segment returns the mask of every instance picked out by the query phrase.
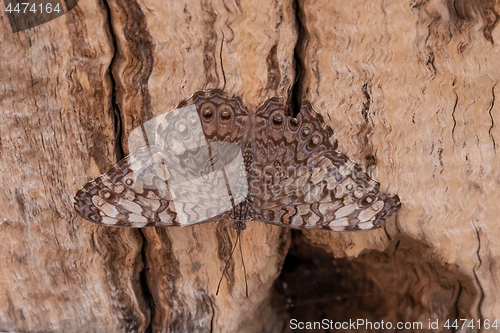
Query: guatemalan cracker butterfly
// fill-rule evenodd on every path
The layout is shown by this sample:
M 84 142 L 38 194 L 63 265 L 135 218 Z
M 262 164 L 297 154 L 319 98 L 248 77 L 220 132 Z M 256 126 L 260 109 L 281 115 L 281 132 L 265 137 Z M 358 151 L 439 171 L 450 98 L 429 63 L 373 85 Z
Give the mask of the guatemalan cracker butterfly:
M 121 227 L 182 226 L 231 218 L 239 236 L 249 219 L 296 229 L 322 229 L 338 231 L 365 230 L 379 228 L 387 218 L 402 206 L 397 195 L 391 196 L 379 191 L 379 184 L 365 173 L 361 167 L 336 150 L 337 146 L 332 130 L 306 101 L 297 117 L 287 116 L 286 107 L 282 99 L 272 98 L 265 102 L 256 113 L 249 113 L 239 97 L 230 97 L 220 89 L 206 92 L 198 92 L 189 100 L 181 103 L 177 109 L 152 119 L 133 131 L 129 138 L 130 146 L 140 146 L 103 175 L 85 185 L 75 196 L 75 209 L 84 218 L 98 224 Z
M 228 97 L 221 89 L 207 92 L 198 92 L 189 100 L 181 103 L 176 110 L 158 117 L 132 132 L 131 138 L 143 135 L 144 146 L 123 159 L 106 173 L 85 185 L 75 196 L 75 209 L 83 218 L 99 224 L 122 227 L 181 226 L 233 217 L 235 229 L 244 229 L 248 218 L 295 229 L 323 229 L 339 231 L 349 231 L 379 228 L 386 219 L 400 208 L 399 196 L 390 196 L 379 191 L 379 184 L 368 176 L 358 165 L 336 150 L 338 144 L 332 139 L 333 132 L 307 102 L 302 105 L 300 113 L 294 118 L 286 115 L 286 107 L 280 98 L 271 98 L 254 114 L 249 114 L 238 97 Z

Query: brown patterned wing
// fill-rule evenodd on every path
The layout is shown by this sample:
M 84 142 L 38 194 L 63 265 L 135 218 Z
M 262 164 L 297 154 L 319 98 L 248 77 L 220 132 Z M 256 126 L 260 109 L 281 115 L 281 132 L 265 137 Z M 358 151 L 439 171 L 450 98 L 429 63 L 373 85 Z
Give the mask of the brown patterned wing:
M 192 105 L 196 106 L 203 130 L 205 139 L 209 142 L 227 142 L 234 143 L 242 147 L 247 142 L 250 131 L 250 122 L 247 109 L 244 107 L 240 98 L 235 96 L 230 96 L 222 90 L 217 89 L 209 91 L 200 91 L 194 94 L 189 100 L 181 102 L 177 108 L 180 108 Z
M 333 132 L 318 113 L 314 111 L 309 103 L 304 103 L 296 119 L 285 115 L 285 106 L 281 99 L 273 98 L 266 102 L 257 112 L 255 120 L 255 135 L 253 141 L 254 160 L 250 173 L 250 205 L 252 210 L 251 218 L 265 222 L 297 229 L 324 229 L 340 231 L 362 230 L 379 228 L 386 219 L 400 208 L 400 202 L 397 196 L 391 196 L 380 192 L 378 183 L 367 175 L 361 167 L 336 150 L 337 144 L 333 137 Z
M 208 92 L 198 92 L 189 100 L 182 103 L 176 110 L 156 118 L 133 131 L 131 136 L 139 143 L 132 154 L 126 157 L 105 174 L 84 186 L 75 196 L 75 209 L 83 218 L 99 224 L 124 227 L 133 227 L 187 225 L 214 221 L 229 217 L 233 201 L 241 202 L 247 197 L 248 186 L 243 164 L 243 156 L 239 146 L 244 136 L 245 125 L 248 121 L 247 113 L 238 98 L 229 98 L 220 90 Z

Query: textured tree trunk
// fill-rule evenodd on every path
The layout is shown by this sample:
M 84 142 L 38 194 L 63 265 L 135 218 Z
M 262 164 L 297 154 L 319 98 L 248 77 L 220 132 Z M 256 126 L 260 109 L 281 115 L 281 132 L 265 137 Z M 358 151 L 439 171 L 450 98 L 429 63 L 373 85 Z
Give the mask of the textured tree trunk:
M 157 1 L 81 1 L 68 14 L 31 29 L 13 33 L 6 16 L 1 15 L 0 82 L 0 164 L 2 168 L 0 227 L 0 331 L 65 332 L 292 332 L 289 320 L 346 322 L 361 319 L 377 322 L 421 322 L 423 326 L 408 331 L 446 331 L 445 322 L 461 318 L 475 321 L 471 331 L 482 331 L 486 320 L 491 324 L 500 316 L 499 277 L 500 155 L 495 150 L 500 137 L 500 107 L 495 102 L 500 76 L 500 3 L 493 1 L 327 1 Z M 129 152 L 128 133 L 144 122 L 171 109 L 198 90 L 220 88 L 240 97 L 252 112 L 269 97 L 282 96 L 295 105 L 305 97 L 335 131 L 341 151 L 368 170 L 386 192 L 398 193 L 403 207 L 381 230 L 351 233 L 293 231 L 251 220 L 241 237 L 250 297 L 245 297 L 245 282 L 241 257 L 236 251 L 216 297 L 217 285 L 237 235 L 228 220 L 182 228 L 119 229 L 97 226 L 79 217 L 73 209 L 73 197 L 79 187 L 104 172 Z M 366 325 L 344 331 L 360 332 L 375 331 Z M 429 329 L 429 321 L 438 322 L 438 329 Z

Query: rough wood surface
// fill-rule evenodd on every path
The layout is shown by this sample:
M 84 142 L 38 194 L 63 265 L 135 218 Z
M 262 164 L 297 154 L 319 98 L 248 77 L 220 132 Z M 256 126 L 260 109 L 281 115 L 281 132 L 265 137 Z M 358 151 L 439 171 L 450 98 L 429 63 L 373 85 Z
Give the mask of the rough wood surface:
M 340 274 L 338 283 L 349 282 L 344 290 L 332 291 L 330 297 L 340 297 L 341 301 L 309 307 L 310 318 L 322 319 L 313 313 L 322 309 L 324 317 L 333 319 L 360 318 L 375 321 L 420 321 L 439 320 L 441 330 L 446 319 L 498 319 L 500 312 L 498 281 L 498 207 L 496 203 L 500 182 L 498 143 L 500 132 L 497 124 L 500 110 L 495 98 L 498 93 L 499 67 L 499 2 L 449 1 L 411 2 L 361 1 L 332 1 L 314 2 L 304 1 L 299 6 L 303 33 L 300 39 L 299 54 L 303 65 L 302 96 L 312 101 L 317 110 L 324 112 L 339 140 L 339 149 L 372 171 L 373 176 L 390 192 L 397 192 L 402 200 L 402 209 L 387 227 L 379 232 L 338 234 L 307 232 L 306 237 L 310 243 L 319 245 L 338 258 L 357 258 L 348 263 L 350 275 Z M 302 307 L 298 307 L 291 317 L 305 317 Z M 346 266 L 345 260 L 335 264 Z M 366 283 L 374 285 L 366 289 Z
M 0 331 L 117 332 L 289 332 L 288 319 L 321 320 L 421 321 L 455 319 L 500 319 L 498 220 L 497 197 L 500 192 L 498 106 L 495 102 L 500 74 L 499 4 L 494 1 L 326 1 L 142 1 L 82 1 L 68 13 L 43 25 L 13 34 L 6 16 L 0 14 L 0 143 L 2 175 L 0 226 Z M 220 88 L 240 96 L 251 110 L 272 96 L 282 96 L 296 102 L 306 97 L 331 126 L 339 139 L 339 149 L 371 172 L 386 191 L 399 194 L 403 207 L 384 229 L 359 233 L 295 232 L 253 221 L 243 233 L 242 240 L 250 297 L 245 297 L 244 275 L 239 254 L 234 257 L 217 296 L 216 287 L 236 236 L 229 220 L 191 227 L 133 230 L 98 227 L 76 216 L 71 199 L 80 186 L 107 170 L 129 151 L 127 135 L 142 122 L 168 111 L 200 89 Z

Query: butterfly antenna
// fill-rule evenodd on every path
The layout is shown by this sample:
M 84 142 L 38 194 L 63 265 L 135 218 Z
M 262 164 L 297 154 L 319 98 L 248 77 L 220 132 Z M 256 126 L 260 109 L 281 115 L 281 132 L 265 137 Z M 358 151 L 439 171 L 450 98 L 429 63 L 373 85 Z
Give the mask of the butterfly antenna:
M 242 261 L 243 268 L 244 272 L 245 283 L 246 291 L 246 297 L 248 297 L 248 290 L 247 275 L 245 266 L 244 261 L 241 244 L 241 239 L 240 239 L 239 244 L 239 248 Z M 241 230 L 239 230 L 237 231 L 238 235 L 237 237 L 240 238 L 240 237 Z
M 229 258 L 227 261 L 218 284 L 217 290 L 216 292 L 216 296 L 218 295 L 221 283 L 225 273 L 229 265 L 230 261 L 237 246 L 239 241 L 240 236 L 238 231 L 237 235 L 236 242 L 232 250 Z

